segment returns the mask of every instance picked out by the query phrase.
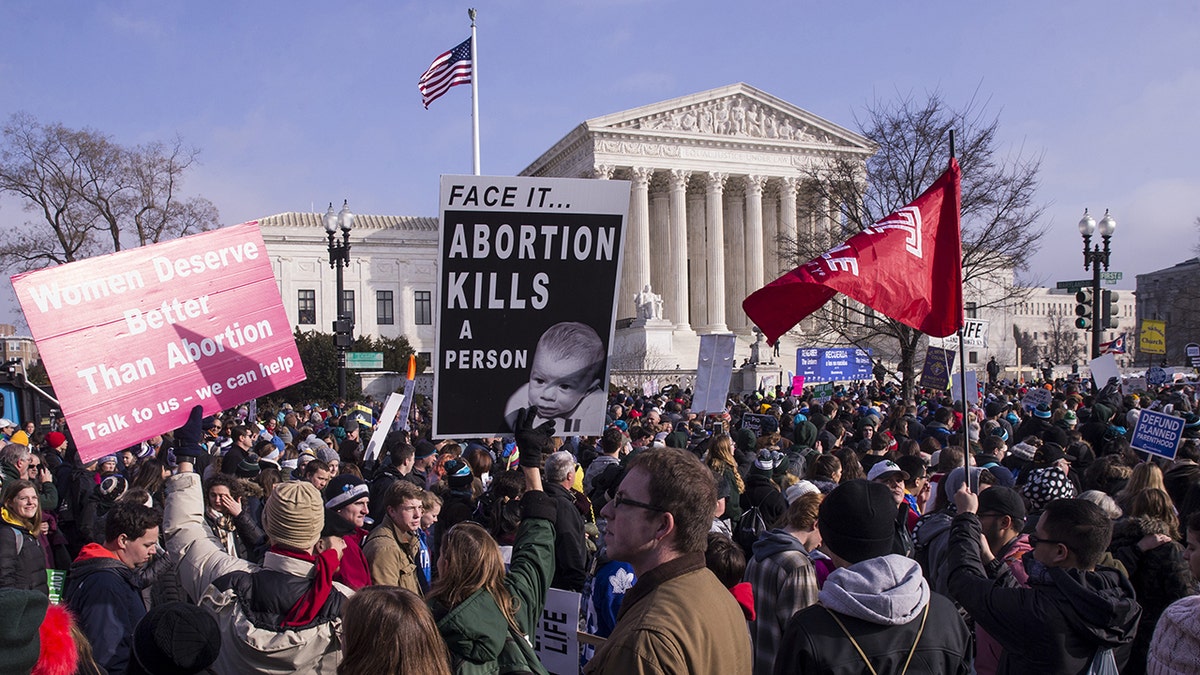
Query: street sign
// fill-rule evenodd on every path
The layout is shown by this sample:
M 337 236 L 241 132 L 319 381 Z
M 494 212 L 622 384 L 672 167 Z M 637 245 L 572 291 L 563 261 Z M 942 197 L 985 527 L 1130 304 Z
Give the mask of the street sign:
M 346 352 L 346 367 L 354 369 L 383 369 L 383 354 L 379 352 Z
M 1190 343 L 1185 346 L 1185 352 L 1193 368 L 1200 368 L 1200 344 Z
M 1092 281 L 1090 280 L 1073 280 L 1069 281 L 1060 281 L 1056 283 L 1056 288 L 1061 290 L 1076 291 L 1081 289 L 1091 287 Z
M 1101 273 L 1101 280 L 1107 285 L 1115 285 L 1116 282 L 1122 280 L 1123 276 L 1122 272 L 1106 271 Z

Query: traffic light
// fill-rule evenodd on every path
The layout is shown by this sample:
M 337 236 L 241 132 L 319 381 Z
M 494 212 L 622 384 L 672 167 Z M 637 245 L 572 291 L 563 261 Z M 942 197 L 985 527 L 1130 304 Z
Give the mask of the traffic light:
M 1119 311 L 1117 303 L 1119 299 L 1119 295 L 1116 291 L 1102 290 L 1101 322 L 1103 329 L 1116 329 L 1119 323 L 1117 315 Z
M 1092 322 L 1094 299 L 1092 289 L 1088 288 L 1078 290 L 1075 296 L 1077 303 L 1075 311 L 1078 318 L 1075 321 L 1075 326 L 1080 329 L 1089 330 L 1092 326 Z
M 348 348 L 352 346 L 353 342 L 353 323 L 351 319 L 345 318 L 339 318 L 333 322 L 334 336 L 334 343 L 336 347 L 343 348 Z

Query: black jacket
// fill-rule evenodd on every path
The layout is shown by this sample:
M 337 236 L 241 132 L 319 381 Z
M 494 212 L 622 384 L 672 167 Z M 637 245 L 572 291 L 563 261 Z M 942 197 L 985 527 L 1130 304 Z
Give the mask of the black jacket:
M 587 550 L 585 540 L 583 519 L 570 492 L 560 485 L 547 482 L 545 486 L 545 493 L 553 498 L 557 513 L 554 530 L 556 534 L 555 549 L 555 567 L 551 587 L 576 592 L 582 591 L 587 577 Z
M 39 539 L 23 527 L 5 521 L 0 523 L 0 588 L 12 588 L 26 590 L 36 590 L 49 595 L 45 553 L 40 544 Z
M 1005 649 L 997 673 L 1029 673 L 1074 675 L 1085 672 L 1097 651 L 1102 648 L 1114 648 L 1118 667 L 1124 668 L 1142 611 L 1137 602 L 1130 581 L 1114 569 L 1101 567 L 1089 572 L 1076 569 L 1048 568 L 1033 561 L 1031 551 L 1025 558 L 1029 588 L 1012 588 L 987 577 L 980 558 L 981 525 L 975 514 L 960 514 L 953 519 L 948 556 L 950 595 Z
M 781 492 L 770 477 L 752 470 L 745 481 L 745 490 L 741 497 L 740 503 L 743 513 L 753 507 L 758 507 L 760 515 L 768 528 L 773 528 L 787 509 L 788 505 Z

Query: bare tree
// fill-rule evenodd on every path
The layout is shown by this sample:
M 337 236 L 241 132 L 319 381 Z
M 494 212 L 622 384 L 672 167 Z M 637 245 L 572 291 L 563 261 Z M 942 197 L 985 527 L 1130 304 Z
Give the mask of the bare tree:
M 185 198 L 181 193 L 183 177 L 197 157 L 197 151 L 186 147 L 178 137 L 170 144 L 156 142 L 130 148 L 93 129 L 74 130 L 57 123 L 43 125 L 28 114 L 17 113 L 3 126 L 0 149 L 0 192 L 17 196 L 27 213 L 38 214 L 33 220 L 6 225 L 5 243 L 0 245 L 0 258 L 7 267 L 24 270 L 64 263 L 207 230 L 218 224 L 217 210 L 209 200 L 198 197 Z
M 780 249 L 795 264 L 807 261 L 916 199 L 949 166 L 951 129 L 955 132 L 956 154 L 962 170 L 962 227 L 964 288 L 988 288 L 988 292 L 965 298 L 979 309 L 1011 305 L 1023 299 L 1028 292 L 1010 281 L 1015 271 L 1024 270 L 1046 231 L 1038 222 L 1045 207 L 1034 202 L 1041 159 L 1020 153 L 1003 155 L 998 143 L 999 117 L 985 115 L 984 105 L 973 100 L 961 109 L 953 109 L 936 91 L 920 100 L 910 95 L 893 102 L 874 101 L 855 119 L 863 134 L 878 146 L 878 151 L 863 164 L 850 158 L 810 170 L 803 199 L 810 211 L 833 226 L 804 241 L 781 236 Z M 879 354 L 898 361 L 905 397 L 912 397 L 916 382 L 916 353 L 922 333 L 840 296 L 816 313 L 808 328 L 860 346 L 873 346 Z
M 1014 332 L 1015 340 L 1021 354 L 1021 366 L 1026 366 L 1037 367 L 1040 363 L 1042 357 L 1041 348 L 1033 338 L 1029 331 L 1019 330 Z
M 1080 332 L 1074 325 L 1072 318 L 1055 308 L 1051 308 L 1047 314 L 1049 329 L 1045 335 L 1045 342 L 1042 354 L 1056 363 L 1065 364 L 1075 363 L 1083 353 L 1083 347 L 1080 337 Z

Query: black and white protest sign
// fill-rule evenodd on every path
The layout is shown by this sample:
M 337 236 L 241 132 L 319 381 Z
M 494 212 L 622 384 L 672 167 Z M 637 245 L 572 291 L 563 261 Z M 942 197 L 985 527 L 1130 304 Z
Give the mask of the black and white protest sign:
M 533 406 L 540 412 L 536 423 L 553 419 L 557 435 L 599 435 L 603 428 L 623 239 L 631 192 L 627 181 L 477 176 L 442 176 L 440 199 L 441 218 L 433 434 L 435 438 L 489 436 L 509 431 L 516 409 Z

